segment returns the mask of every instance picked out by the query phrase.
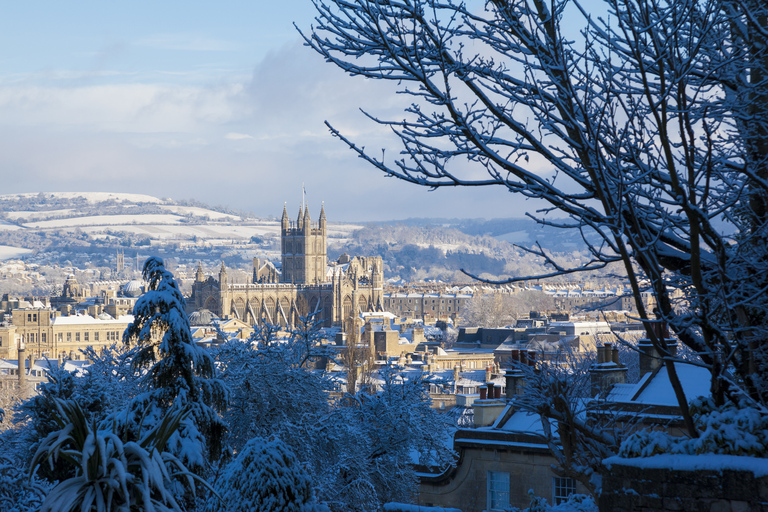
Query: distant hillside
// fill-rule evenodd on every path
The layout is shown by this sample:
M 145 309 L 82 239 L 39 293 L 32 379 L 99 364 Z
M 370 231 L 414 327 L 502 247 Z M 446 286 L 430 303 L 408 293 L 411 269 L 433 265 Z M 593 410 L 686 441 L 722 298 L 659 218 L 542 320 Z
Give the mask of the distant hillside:
M 131 258 L 155 254 L 189 266 L 201 261 L 207 268 L 215 268 L 223 261 L 229 266 L 246 270 L 254 257 L 280 261 L 279 220 L 259 219 L 252 213 L 231 211 L 224 207 L 212 207 L 196 201 L 174 201 L 136 193 L 57 193 L 0 195 L 0 260 L 16 257 L 31 263 L 101 269 L 98 275 L 107 276 L 114 267 L 118 248 Z M 334 258 L 344 252 L 353 255 L 381 255 L 385 263 L 385 277 L 417 281 L 432 280 L 459 282 L 470 280 L 461 269 L 488 279 L 497 279 L 543 274 L 551 271 L 539 261 L 510 242 L 529 248 L 537 240 L 554 253 L 562 266 L 574 267 L 588 260 L 577 232 L 542 227 L 527 219 L 410 219 L 405 221 L 376 223 L 365 226 L 328 222 L 329 257 Z M 608 272 L 586 276 L 582 279 L 606 278 Z
M 190 264 L 200 261 L 209 266 L 218 265 L 223 261 L 232 266 L 247 266 L 253 257 L 279 259 L 279 222 L 273 219 L 257 219 L 253 213 L 233 211 L 223 207 L 211 207 L 197 201 L 174 201 L 146 195 L 110 193 L 68 193 L 21 194 L 0 196 L 0 250 L 0 257 L 21 257 L 32 263 L 114 268 L 116 249 L 123 249 L 128 254 L 156 254 Z M 360 226 L 329 222 L 329 238 L 342 242 Z
M 492 237 L 500 241 L 504 241 L 525 247 L 533 247 L 538 240 L 543 247 L 556 253 L 563 253 L 573 251 L 580 251 L 584 249 L 584 244 L 582 236 L 578 230 L 570 229 L 561 229 L 539 224 L 529 218 L 466 219 L 426 218 L 412 218 L 400 221 L 388 221 L 373 224 L 383 224 L 430 228 L 436 227 L 457 230 L 468 235 Z
M 461 222 L 445 222 L 441 225 L 434 219 L 418 221 L 370 224 L 353 233 L 347 242 L 329 246 L 329 257 L 335 257 L 342 253 L 368 255 L 381 255 L 384 260 L 386 277 L 403 279 L 409 281 L 435 280 L 455 282 L 466 282 L 470 280 L 460 269 L 486 279 L 500 279 L 545 274 L 553 271 L 537 258 L 506 241 L 484 234 L 480 235 L 468 234 L 457 226 L 464 226 Z M 565 251 L 552 251 L 557 263 L 567 268 L 575 267 L 588 261 L 588 254 L 585 250 L 578 251 L 571 248 Z M 617 280 L 607 272 L 594 272 L 580 276 L 568 276 L 569 280 L 577 279 L 590 280 Z M 561 248 L 569 247 L 569 242 L 561 242 L 555 246 Z M 529 231 L 521 230 L 521 235 L 530 236 Z M 620 273 L 620 266 L 612 270 Z M 536 228 L 532 222 L 526 226 Z M 521 223 L 515 227 L 527 227 Z M 453 224 L 457 227 L 446 227 Z

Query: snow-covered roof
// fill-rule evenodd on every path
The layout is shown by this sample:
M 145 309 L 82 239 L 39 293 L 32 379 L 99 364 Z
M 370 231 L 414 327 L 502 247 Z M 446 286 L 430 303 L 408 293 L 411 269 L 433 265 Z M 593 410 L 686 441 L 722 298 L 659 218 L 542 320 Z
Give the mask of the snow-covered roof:
M 648 405 L 669 406 L 679 406 L 668 375 L 666 367 L 662 366 L 655 371 L 644 375 L 637 384 L 614 385 L 606 400 L 621 403 L 636 403 Z M 705 368 L 683 363 L 675 363 L 675 367 L 684 392 L 689 403 L 698 396 L 710 396 L 710 372 Z
M 95 318 L 88 315 L 71 315 L 69 316 L 61 316 L 57 317 L 52 320 L 52 325 L 106 325 L 104 324 L 126 325 L 134 321 L 133 315 L 124 315 L 120 316 L 116 319 L 112 319 L 108 320 Z

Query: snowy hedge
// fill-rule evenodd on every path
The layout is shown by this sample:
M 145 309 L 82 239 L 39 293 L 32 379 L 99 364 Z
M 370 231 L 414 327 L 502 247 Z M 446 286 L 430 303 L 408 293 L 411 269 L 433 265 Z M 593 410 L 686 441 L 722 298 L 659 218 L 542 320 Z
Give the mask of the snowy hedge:
M 711 398 L 700 397 L 691 404 L 691 413 L 697 429 L 700 433 L 699 438 L 690 438 L 674 437 L 664 432 L 646 430 L 634 433 L 622 443 L 618 456 L 626 458 L 648 457 L 661 454 L 715 454 L 763 457 L 768 457 L 768 416 L 753 408 L 741 407 L 730 403 L 718 409 Z

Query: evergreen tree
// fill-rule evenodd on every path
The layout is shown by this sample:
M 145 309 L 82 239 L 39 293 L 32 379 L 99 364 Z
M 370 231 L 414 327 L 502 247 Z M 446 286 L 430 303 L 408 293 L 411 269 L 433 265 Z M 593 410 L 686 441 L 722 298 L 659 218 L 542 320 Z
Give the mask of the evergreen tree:
M 203 349 L 193 342 L 183 296 L 172 274 L 165 269 L 162 258 L 151 257 L 144 263 L 143 276 L 147 284 L 147 291 L 139 299 L 134 307 L 134 322 L 128 325 L 124 334 L 124 343 L 138 343 L 139 347 L 133 360 L 134 369 L 147 371 L 142 383 L 143 393 L 134 401 L 136 405 L 154 405 L 159 413 L 173 406 L 190 407 L 191 420 L 181 425 L 180 436 L 171 440 L 172 449 L 188 464 L 198 465 L 203 463 L 201 456 L 204 450 L 199 442 L 185 443 L 184 439 L 201 441 L 203 436 L 211 457 L 216 458 L 221 450 L 221 440 L 225 425 L 219 414 L 225 407 L 227 399 L 227 390 L 223 382 L 216 378 L 216 371 L 213 358 Z M 147 408 L 133 406 L 135 412 Z

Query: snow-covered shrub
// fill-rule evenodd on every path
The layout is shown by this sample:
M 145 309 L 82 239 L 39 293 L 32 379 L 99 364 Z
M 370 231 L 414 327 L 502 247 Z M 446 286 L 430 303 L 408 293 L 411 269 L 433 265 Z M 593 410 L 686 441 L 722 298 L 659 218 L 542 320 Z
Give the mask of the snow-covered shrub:
M 224 506 L 223 510 L 230 512 L 258 511 L 263 512 L 307 512 L 315 510 L 311 480 L 308 473 L 288 446 L 278 440 L 258 437 L 249 441 L 235 459 L 227 466 L 219 491 Z
M 55 404 L 56 400 L 66 400 L 76 402 L 85 415 L 88 422 L 95 421 L 104 428 L 110 428 L 112 422 L 109 416 L 122 409 L 138 392 L 137 375 L 132 371 L 130 363 L 134 351 L 121 346 L 114 345 L 98 352 L 90 348 L 82 351 L 84 356 L 93 363 L 85 369 L 83 376 L 77 376 L 61 367 L 53 365 L 46 374 L 47 382 L 41 383 L 39 393 L 15 406 L 14 420 L 16 437 L 14 441 L 23 457 L 28 458 L 35 452 L 40 441 L 50 433 L 60 428 L 54 416 L 57 412 Z M 43 470 L 45 477 L 51 480 L 58 480 L 72 475 L 69 474 L 56 474 Z
M 707 397 L 700 397 L 691 404 L 691 415 L 700 434 L 698 438 L 688 438 L 674 437 L 664 432 L 643 430 L 632 434 L 620 447 L 619 456 L 628 458 L 645 457 L 666 453 L 675 454 L 712 454 L 735 455 L 758 457 L 768 457 L 768 416 L 756 409 L 748 407 L 744 404 L 739 405 L 728 403 L 721 407 L 716 407 L 713 400 Z
M 34 476 L 30 479 L 24 470 L 25 463 L 3 453 L 0 457 L 0 510 L 7 512 L 29 512 L 38 511 L 51 487 L 49 483 Z
M 510 508 L 507 512 L 598 512 L 598 508 L 592 496 L 577 494 L 570 495 L 566 501 L 558 505 L 550 505 L 546 499 L 536 496 L 531 489 L 528 493 L 531 500 L 529 507 L 522 509 L 514 507 Z
M 97 430 L 95 421 L 90 423 L 77 403 L 56 399 L 52 416 L 61 429 L 51 433 L 43 440 L 34 456 L 30 471 L 30 478 L 36 474 L 40 464 L 46 464 L 52 469 L 57 466 L 66 466 L 73 476 L 62 480 L 48 493 L 39 512 L 68 512 L 78 510 L 125 510 L 176 511 L 181 509 L 174 497 L 174 482 L 179 482 L 187 488 L 193 488 L 193 477 L 176 457 L 165 451 L 168 440 L 188 411 L 174 410 L 165 415 L 161 422 L 149 430 L 137 441 L 125 441 L 115 432 Z

